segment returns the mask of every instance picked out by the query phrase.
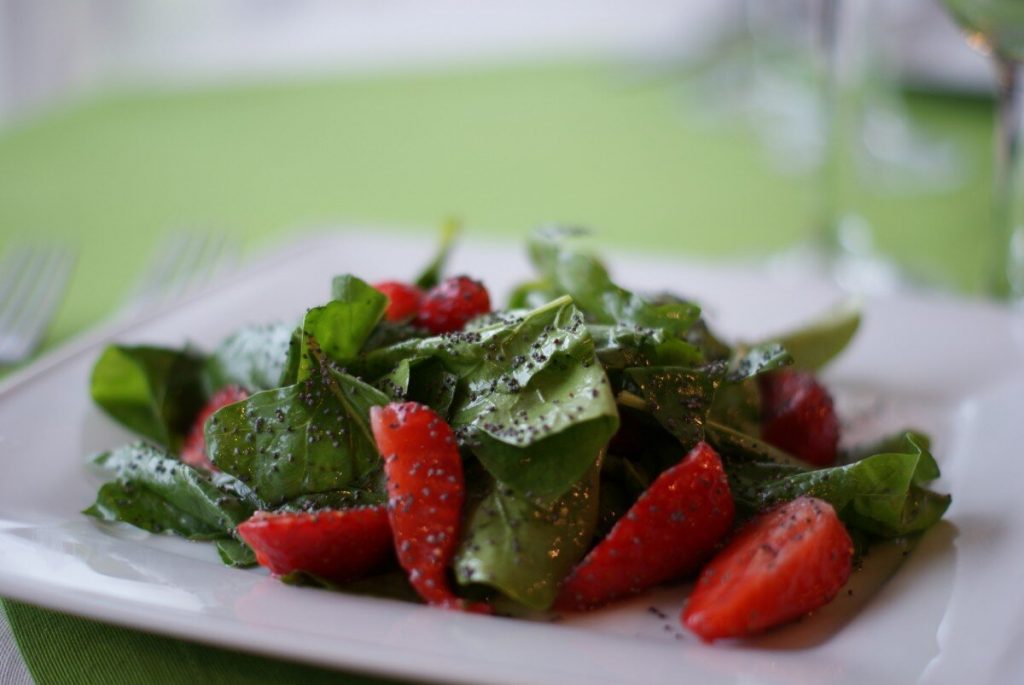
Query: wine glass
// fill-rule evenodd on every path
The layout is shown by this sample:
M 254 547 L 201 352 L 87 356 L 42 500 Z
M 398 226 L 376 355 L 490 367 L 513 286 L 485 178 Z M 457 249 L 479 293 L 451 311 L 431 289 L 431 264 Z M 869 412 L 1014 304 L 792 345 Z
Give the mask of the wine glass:
M 995 230 L 995 248 L 992 252 L 988 286 L 990 294 L 1001 299 L 1014 300 L 1024 296 L 1024 199 L 1018 189 L 1021 178 L 1020 144 L 1024 99 L 1024 1 L 1020 0 L 942 0 L 954 18 L 963 29 L 968 42 L 974 48 L 992 57 L 996 69 L 997 101 L 995 138 L 995 169 L 993 195 L 993 226 Z

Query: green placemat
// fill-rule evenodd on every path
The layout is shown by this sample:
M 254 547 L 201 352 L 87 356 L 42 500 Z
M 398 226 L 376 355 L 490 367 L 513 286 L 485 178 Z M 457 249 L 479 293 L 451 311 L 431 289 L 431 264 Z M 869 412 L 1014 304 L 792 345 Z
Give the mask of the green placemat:
M 214 226 L 239 238 L 251 250 L 284 236 L 289 227 L 336 222 L 394 223 L 428 227 L 453 212 L 466 218 L 470 232 L 516 236 L 547 220 L 571 221 L 596 227 L 606 245 L 712 255 L 775 250 L 806 236 L 814 179 L 777 174 L 754 138 L 739 122 L 708 123 L 695 96 L 669 74 L 653 77 L 589 64 L 451 74 L 368 78 L 171 93 L 143 92 L 108 96 L 58 111 L 0 134 L 0 245 L 29 234 L 77 243 L 82 250 L 72 286 L 45 343 L 49 347 L 97 322 L 120 302 L 162 231 L 184 224 Z M 860 183 L 847 183 L 844 201 L 864 214 L 876 230 L 879 245 L 908 264 L 968 291 L 980 284 L 986 232 L 990 111 L 989 104 L 920 96 L 910 100 L 910 112 L 929 133 L 958 145 L 969 180 L 946 193 L 895 194 Z M 11 622 L 26 660 L 40 683 L 359 682 L 363 679 L 150 636 L 8 602 Z
M 390 681 L 320 669 L 300 664 L 215 648 L 148 634 L 74 617 L 8 600 L 5 604 L 7 614 L 31 673 L 38 685 L 128 685 L 176 683 L 192 685 L 278 685 L 282 683 L 301 683 L 305 685 L 385 685 Z

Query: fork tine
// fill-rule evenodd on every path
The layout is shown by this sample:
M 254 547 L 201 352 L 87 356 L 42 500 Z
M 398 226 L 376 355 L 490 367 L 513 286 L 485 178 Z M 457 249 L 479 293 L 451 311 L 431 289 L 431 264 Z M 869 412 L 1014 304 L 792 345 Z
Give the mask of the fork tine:
M 21 312 L 27 290 L 33 286 L 34 276 L 42 266 L 40 260 L 46 257 L 35 247 L 19 248 L 13 259 L 13 267 L 4 275 L 10 275 L 5 280 L 0 296 L 0 333 L 10 330 L 14 320 Z
M 169 299 L 187 292 L 195 272 L 197 264 L 201 263 L 204 254 L 211 240 L 211 235 L 206 232 L 193 232 L 188 233 L 190 239 L 186 249 L 183 253 L 173 276 L 162 294 L 163 299 Z
M 20 320 L 13 325 L 22 343 L 9 352 L 9 356 L 18 359 L 28 355 L 37 345 L 54 314 L 65 290 L 74 264 L 74 254 L 69 249 L 53 248 L 46 263 L 42 278 L 36 278 L 37 286 L 26 300 Z
M 181 232 L 176 232 L 165 238 L 157 245 L 153 256 L 145 266 L 140 280 L 131 299 L 131 306 L 135 307 L 152 302 L 158 298 L 161 291 L 174 273 L 182 257 L 183 252 L 187 250 L 190 239 L 189 234 Z
M 11 363 L 19 361 L 34 349 L 57 307 L 66 286 L 73 262 L 73 254 L 70 250 L 54 247 L 25 248 L 23 253 L 30 255 L 18 263 L 15 275 L 10 277 L 11 287 L 4 298 L 3 312 L 0 316 L 0 363 Z
M 187 285 L 187 289 L 194 289 L 208 282 L 222 269 L 230 265 L 234 260 L 237 251 L 234 242 L 222 233 L 213 233 L 207 244 L 207 248 L 195 267 Z

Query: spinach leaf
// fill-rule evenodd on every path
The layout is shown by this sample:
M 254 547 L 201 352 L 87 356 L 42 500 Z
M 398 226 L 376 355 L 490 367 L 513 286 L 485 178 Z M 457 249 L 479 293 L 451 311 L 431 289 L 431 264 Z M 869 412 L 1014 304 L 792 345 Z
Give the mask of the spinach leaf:
M 221 529 L 183 511 L 160 496 L 132 482 L 111 481 L 101 486 L 95 502 L 82 512 L 88 515 L 104 521 L 120 521 L 153 533 L 171 532 L 190 539 L 205 540 L 223 537 L 224 533 Z
M 636 386 L 644 400 L 647 408 L 664 428 L 679 440 L 686 451 L 698 442 L 704 439 L 704 428 L 719 382 L 716 375 L 705 370 L 674 367 L 647 367 L 626 369 L 626 375 Z
M 677 299 L 659 302 L 638 295 L 620 287 L 613 282 L 605 267 L 592 255 L 574 248 L 570 244 L 584 233 L 576 228 L 554 227 L 535 232 L 528 244 L 530 258 L 542 277 L 553 284 L 555 291 L 570 295 L 591 322 L 615 325 L 637 325 L 649 328 L 662 328 L 674 336 L 683 336 L 700 319 L 700 309 L 695 304 Z
M 444 269 L 451 251 L 452 247 L 460 229 L 460 223 L 457 219 L 449 218 L 442 224 L 440 242 L 436 255 L 413 282 L 416 286 L 425 290 L 432 288 L 440 283 Z
M 557 596 L 559 584 L 584 555 L 590 546 L 598 522 L 600 462 L 599 458 L 583 477 L 555 502 L 541 502 L 497 481 L 469 516 L 454 563 L 457 581 L 462 585 L 483 584 L 497 589 L 512 599 L 534 609 L 547 609 Z
M 556 498 L 570 488 L 584 473 L 618 426 L 618 415 L 605 373 L 595 359 L 593 342 L 578 310 L 565 296 L 522 316 L 509 316 L 483 328 L 398 344 L 366 355 L 361 366 L 367 377 L 381 377 L 409 358 L 432 358 L 458 379 L 450 412 L 452 427 L 494 477 L 509 486 L 539 497 Z
M 309 358 L 312 364 L 311 375 L 294 385 L 258 393 L 241 402 L 222 408 L 207 421 L 205 435 L 209 457 L 220 468 L 237 476 L 248 484 L 267 502 L 274 505 L 299 496 L 343 489 L 362 489 L 380 487 L 373 479 L 382 466 L 369 425 L 369 407 L 388 403 L 388 398 L 375 388 L 327 364 L 313 339 L 309 339 Z
M 189 466 L 158 449 L 144 443 L 135 443 L 100 455 L 93 460 L 95 464 L 135 490 L 144 490 L 147 494 L 132 498 L 132 507 L 143 507 L 155 513 L 155 506 L 148 495 L 153 495 L 186 515 L 223 534 L 230 534 L 238 523 L 248 518 L 256 509 L 264 508 L 261 500 L 244 482 L 226 473 L 209 473 Z M 110 494 L 127 494 L 113 487 Z M 117 507 L 110 507 L 108 501 L 107 508 L 115 512 Z
M 597 357 L 606 370 L 614 370 L 652 365 L 663 366 L 697 366 L 703 363 L 705 358 L 700 348 L 689 341 L 670 335 L 664 328 L 648 328 L 632 325 L 612 325 L 592 324 L 588 327 L 594 340 Z
M 771 342 L 747 347 L 740 347 L 734 350 L 729 360 L 725 377 L 726 383 L 739 383 L 764 373 L 782 368 L 791 364 L 793 360 L 789 352 L 782 344 L 775 342 Z
M 344 509 L 361 506 L 385 504 L 386 500 L 384 483 L 378 485 L 368 483 L 368 488 L 360 489 L 342 489 L 304 495 L 286 501 L 276 507 L 274 511 L 313 512 L 323 510 L 331 510 Z M 383 471 L 378 474 L 383 478 Z
M 358 278 L 350 275 L 342 275 L 334 278 L 332 285 L 332 302 L 308 310 L 303 321 L 301 352 L 306 353 L 309 338 L 315 339 L 320 348 L 330 359 L 343 364 L 355 359 L 364 343 L 381 320 L 387 307 L 387 296 Z M 307 378 L 312 371 L 312 360 L 304 353 L 299 360 L 298 381 Z
M 184 437 L 206 400 L 202 379 L 204 360 L 202 356 L 189 350 L 176 350 L 146 346 L 129 346 L 111 345 L 106 348 L 93 368 L 90 389 L 93 400 L 109 415 L 123 425 L 173 451 L 177 452 Z
M 737 504 L 749 510 L 759 511 L 803 495 L 815 496 L 830 502 L 848 525 L 866 533 L 885 538 L 899 537 L 924 530 L 936 523 L 950 504 L 951 498 L 926 489 L 926 484 L 939 477 L 939 469 L 922 436 L 909 432 L 904 435 L 898 449 L 873 455 L 851 464 L 824 469 L 808 470 L 792 465 L 761 461 L 727 461 L 726 468 Z
M 218 553 L 222 561 L 225 565 L 237 568 L 248 568 L 257 565 L 256 555 L 253 550 L 243 541 L 235 539 L 225 539 L 216 541 Z
M 715 395 L 709 414 L 709 419 L 749 435 L 760 435 L 762 408 L 757 376 L 790 365 L 793 359 L 779 343 L 765 343 L 751 347 L 740 346 L 732 350 L 722 369 L 724 375 Z M 718 373 L 718 364 L 713 364 L 708 367 Z
M 848 300 L 837 307 L 818 320 L 805 327 L 770 339 L 779 343 L 789 352 L 793 359 L 794 366 L 801 369 L 813 371 L 821 368 L 835 357 L 846 347 L 858 330 L 861 320 L 861 306 L 856 300 Z
M 207 361 L 205 370 L 208 393 L 212 395 L 217 390 L 229 385 L 242 387 L 251 393 L 279 387 L 285 375 L 294 326 L 278 325 L 250 326 L 240 330 L 228 338 L 215 349 Z
M 417 357 L 403 360 L 391 371 L 377 382 L 377 387 L 394 399 L 414 401 L 430 407 L 441 416 L 446 418 L 453 401 L 458 383 L 458 378 L 455 374 L 448 372 L 440 361 L 431 357 Z
M 809 470 L 814 468 L 811 464 L 762 440 L 742 431 L 723 424 L 711 418 L 707 423 L 705 433 L 706 439 L 719 454 L 741 462 L 761 462 L 770 463 L 784 467 L 793 467 L 799 470 Z

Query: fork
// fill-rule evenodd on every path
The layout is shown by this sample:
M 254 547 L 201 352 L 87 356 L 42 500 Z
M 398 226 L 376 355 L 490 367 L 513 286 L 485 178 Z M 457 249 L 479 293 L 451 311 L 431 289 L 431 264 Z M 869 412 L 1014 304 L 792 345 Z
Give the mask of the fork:
M 0 265 L 0 366 L 16 364 L 26 358 L 36 349 L 64 294 L 75 259 L 75 251 L 65 246 L 37 244 L 23 244 L 7 249 Z
M 236 262 L 238 255 L 238 245 L 222 233 L 194 230 L 179 230 L 167 236 L 157 246 L 152 257 L 145 267 L 141 276 L 123 308 L 128 313 L 182 296 L 206 283 L 218 273 Z

